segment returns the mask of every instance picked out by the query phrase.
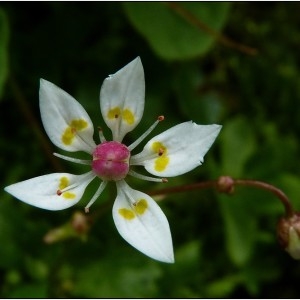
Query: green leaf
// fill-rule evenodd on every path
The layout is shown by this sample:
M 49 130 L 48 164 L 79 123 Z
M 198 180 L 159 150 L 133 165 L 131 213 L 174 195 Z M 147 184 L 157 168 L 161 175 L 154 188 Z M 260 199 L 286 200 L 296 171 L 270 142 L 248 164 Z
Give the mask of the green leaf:
M 2 97 L 4 89 L 4 86 L 7 78 L 8 72 L 8 47 L 9 33 L 9 29 L 8 20 L 5 13 L 3 9 L 0 8 L 0 98 Z
M 238 273 L 233 275 L 229 275 L 211 282 L 206 286 L 206 292 L 209 298 L 217 298 L 228 297 L 240 283 L 241 281 L 241 277 Z
M 202 2 L 177 2 L 175 6 L 191 15 L 188 17 L 184 17 L 172 8 L 171 5 L 158 2 L 136 3 L 127 2 L 123 4 L 127 15 L 132 24 L 148 42 L 156 54 L 167 60 L 180 60 L 189 59 L 206 53 L 211 47 L 214 41 L 213 37 L 196 26 L 194 20 L 195 19 L 218 32 L 224 25 L 228 15 L 230 4 L 223 2 L 212 3 Z
M 218 123 L 225 109 L 221 97 L 217 91 L 212 90 L 201 92 L 199 91 L 203 85 L 205 76 L 194 63 L 182 65 L 173 76 L 173 87 L 178 96 L 178 104 L 181 111 L 187 119 L 190 119 L 200 124 L 205 124 Z
M 126 251 L 117 252 L 117 250 L 109 253 L 108 255 L 81 267 L 76 274 L 76 280 L 74 286 L 73 297 L 96 298 L 102 297 L 107 298 L 137 298 L 152 297 L 156 295 L 157 289 L 155 282 L 161 275 L 159 264 L 140 255 L 126 255 L 135 251 L 130 249 L 127 254 Z
M 20 232 L 19 231 L 21 225 L 22 227 L 22 219 L 19 211 L 13 212 L 11 208 L 10 204 L 7 200 L 11 197 L 7 194 L 3 194 L 1 199 L 0 208 L 0 243 L 1 247 L 0 264 L 0 268 L 9 268 L 13 266 L 18 264 L 19 259 L 21 259 L 22 255 L 22 249 L 20 248 L 19 239 Z
M 11 298 L 47 298 L 47 285 L 44 283 L 34 283 L 32 284 L 26 284 L 20 285 L 9 293 L 8 297 Z
M 233 262 L 238 266 L 242 266 L 246 264 L 249 260 L 253 252 L 255 242 L 256 234 L 256 222 L 255 217 L 252 212 L 249 212 L 249 207 L 247 207 L 247 202 L 243 196 L 243 194 L 240 190 L 239 193 L 234 195 L 233 197 L 229 197 L 225 195 L 220 195 L 220 205 L 225 227 L 226 246 L 229 256 Z
M 299 176 L 295 176 L 294 174 L 288 173 L 281 173 L 278 179 L 278 186 L 288 197 L 291 201 L 291 202 L 295 202 L 295 207 L 298 211 L 300 207 L 298 199 L 299 198 L 299 194 L 300 180 Z
M 224 124 L 223 123 L 223 128 L 219 137 L 220 141 L 221 148 L 222 166 L 222 173 L 225 175 L 229 175 L 233 177 L 238 177 L 243 175 L 244 171 L 244 167 L 247 161 L 254 152 L 256 148 L 254 133 L 251 129 L 251 123 L 242 117 L 238 117 Z

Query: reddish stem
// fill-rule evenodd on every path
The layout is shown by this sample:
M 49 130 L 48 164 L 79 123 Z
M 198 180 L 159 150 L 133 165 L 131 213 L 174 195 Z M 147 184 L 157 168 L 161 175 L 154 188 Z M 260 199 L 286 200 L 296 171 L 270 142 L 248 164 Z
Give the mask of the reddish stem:
M 211 180 L 213 181 L 206 181 L 188 185 L 179 186 L 167 188 L 159 189 L 161 190 L 151 191 L 147 192 L 150 196 L 159 195 L 171 194 L 176 193 L 187 191 L 198 190 L 202 189 L 215 187 L 217 185 L 217 181 L 215 180 Z
M 214 38 L 219 42 L 225 46 L 232 48 L 249 55 L 255 55 L 258 53 L 257 49 L 244 45 L 233 40 L 222 34 L 210 27 L 199 19 L 195 14 L 187 10 L 178 2 L 164 2 L 167 6 L 179 15 L 189 23 L 194 26 L 198 29 L 213 37 Z
M 294 213 L 293 207 L 292 206 L 288 198 L 283 191 L 274 186 L 264 182 L 254 180 L 250 180 L 236 179 L 238 180 L 234 180 L 234 183 L 238 185 L 251 186 L 255 187 L 269 191 L 275 195 L 281 202 L 283 205 L 285 209 L 286 215 L 287 217 L 291 217 Z
M 174 187 L 166 188 L 154 191 L 147 192 L 152 196 L 157 195 L 161 195 L 170 194 L 188 191 L 205 189 L 208 188 L 216 188 L 220 192 L 224 192 L 229 194 L 233 192 L 235 186 L 238 185 L 246 186 L 250 186 L 266 190 L 274 194 L 281 202 L 285 208 L 285 212 L 287 217 L 291 217 L 294 213 L 293 207 L 288 198 L 281 190 L 274 186 L 264 182 L 254 180 L 242 179 L 233 179 L 228 176 L 222 176 L 217 180 L 213 180 L 201 182 L 193 184 Z

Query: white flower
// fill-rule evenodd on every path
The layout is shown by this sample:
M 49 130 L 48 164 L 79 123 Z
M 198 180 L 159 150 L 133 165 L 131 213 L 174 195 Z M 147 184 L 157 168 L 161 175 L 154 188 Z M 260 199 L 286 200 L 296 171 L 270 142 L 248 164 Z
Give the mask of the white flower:
M 136 141 L 128 147 L 121 143 L 125 135 L 136 127 L 140 121 L 143 113 L 145 92 L 144 73 L 141 61 L 138 57 L 113 75 L 105 79 L 100 92 L 100 105 L 103 118 L 107 125 L 112 131 L 113 141 L 106 141 L 100 129 L 99 134 L 101 143 L 96 145 L 93 139 L 93 125 L 86 111 L 73 97 L 55 85 L 41 78 L 40 87 L 40 108 L 43 125 L 50 139 L 57 147 L 70 152 L 81 151 L 86 152 L 92 156 L 92 160 L 83 160 L 54 153 L 58 157 L 77 163 L 90 165 L 91 170 L 85 174 L 77 175 L 66 173 L 55 173 L 34 178 L 10 185 L 4 189 L 20 200 L 37 207 L 50 210 L 61 210 L 75 205 L 81 198 L 88 184 L 97 177 L 102 180 L 98 189 L 86 207 L 86 212 L 104 189 L 108 181 L 115 181 L 117 188 L 117 196 L 113 206 L 113 218 L 117 229 L 123 238 L 135 248 L 152 258 L 163 262 L 172 263 L 174 259 L 171 234 L 168 222 L 163 212 L 154 200 L 149 196 L 128 186 L 124 179 L 128 174 L 142 179 L 154 181 L 166 181 L 163 177 L 170 177 L 182 174 L 191 170 L 201 164 L 204 156 L 216 138 L 221 128 L 221 125 L 198 125 L 192 122 L 186 122 L 173 127 L 151 139 L 145 146 L 142 152 L 136 155 L 131 155 L 132 150 L 149 134 L 163 117 L 159 117 L 155 123 Z M 137 173 L 131 169 L 131 165 L 142 165 L 150 173 L 161 178 L 145 176 Z

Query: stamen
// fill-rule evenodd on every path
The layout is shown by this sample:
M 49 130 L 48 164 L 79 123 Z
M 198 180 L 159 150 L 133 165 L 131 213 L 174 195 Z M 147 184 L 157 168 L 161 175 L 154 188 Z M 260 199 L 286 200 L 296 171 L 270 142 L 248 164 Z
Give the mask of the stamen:
M 75 131 L 76 133 L 76 137 L 82 141 L 84 143 L 90 148 L 90 152 L 89 152 L 91 155 L 95 147 L 96 146 L 93 140 L 92 139 L 92 143 L 91 142 L 86 140 L 79 134 L 77 133 L 79 132 Z M 93 142 L 94 144 L 92 144 Z
M 157 182 L 162 182 L 164 183 L 169 181 L 165 178 L 160 178 L 152 177 L 140 174 L 132 170 L 131 170 L 127 173 L 130 175 L 137 178 L 148 181 Z
M 77 187 L 84 181 L 89 179 L 90 178 L 91 180 L 96 177 L 94 173 L 91 171 L 83 175 L 86 175 L 81 178 L 81 179 L 66 187 L 62 189 L 58 189 L 56 193 L 57 193 L 58 196 L 61 196 L 64 192 L 68 191 Z
M 144 153 L 142 152 L 138 154 L 131 156 L 130 160 L 130 164 L 131 166 L 138 165 L 143 165 L 146 160 L 150 160 L 158 158 L 157 157 L 157 155 L 162 156 L 165 150 L 159 149 L 159 151 L 157 152 L 152 152 L 151 150 L 150 154 L 148 151 Z
M 89 211 L 90 206 L 94 203 L 103 191 L 105 188 L 107 184 L 107 181 L 103 181 L 100 185 L 98 189 L 94 195 L 85 208 L 85 213 L 88 213 Z
M 114 122 L 114 124 L 111 128 L 112 133 L 113 137 L 113 140 L 116 141 L 121 142 L 120 133 L 120 129 L 121 123 L 119 118 L 115 118 L 116 122 Z
M 164 151 L 164 149 L 163 148 L 159 148 L 159 150 L 158 155 L 161 156 L 163 155 Z
M 85 165 L 91 165 L 92 161 L 90 160 L 86 160 L 69 157 L 58 153 L 53 153 L 53 155 L 62 159 L 72 162 Z
M 91 155 L 92 154 L 95 147 L 96 146 L 93 140 L 91 141 L 86 140 L 86 137 L 83 137 L 78 130 L 75 129 L 77 128 L 72 127 L 71 130 L 75 137 L 80 140 L 87 146 L 89 147 L 90 151 Z
M 57 195 L 59 196 L 63 193 L 77 187 L 79 184 L 80 183 L 76 182 L 62 189 L 58 189 L 57 191 Z
M 103 131 L 101 127 L 98 127 L 100 142 L 102 143 L 106 141 L 105 137 L 104 136 Z
M 148 135 L 152 132 L 159 122 L 164 120 L 164 116 L 159 116 L 155 122 L 151 125 L 147 131 L 143 134 L 133 143 L 127 148 L 131 151 L 141 143 Z
M 117 191 L 118 189 L 118 196 L 119 194 L 123 196 L 127 199 L 129 200 L 131 206 L 132 205 L 135 203 L 136 203 L 136 198 L 132 196 L 131 192 L 128 192 L 128 188 L 126 187 L 127 185 L 125 181 L 123 180 L 119 180 L 121 181 L 116 181 Z

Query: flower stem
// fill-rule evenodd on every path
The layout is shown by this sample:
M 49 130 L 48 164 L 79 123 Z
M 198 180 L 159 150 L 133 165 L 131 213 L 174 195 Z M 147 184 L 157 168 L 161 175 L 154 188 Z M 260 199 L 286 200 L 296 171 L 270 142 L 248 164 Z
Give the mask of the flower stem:
M 207 25 L 199 19 L 196 15 L 189 11 L 185 9 L 182 5 L 178 4 L 178 2 L 164 2 L 165 6 L 166 5 L 175 12 L 188 22 L 190 24 L 194 26 L 198 29 L 213 37 L 214 38 L 220 43 L 230 48 L 235 49 L 243 53 L 250 55 L 255 55 L 258 53 L 257 49 L 241 44 L 223 35 L 217 31 Z
M 266 190 L 272 193 L 280 200 L 283 205 L 285 209 L 286 216 L 289 217 L 293 215 L 294 214 L 294 210 L 290 201 L 283 191 L 276 187 L 267 183 L 259 181 L 253 180 L 241 179 L 238 179 L 234 180 L 235 184 L 238 185 L 251 186 Z
M 148 192 L 148 194 L 152 196 L 157 195 L 163 195 L 182 192 L 212 188 L 216 188 L 220 192 L 231 194 L 234 190 L 234 187 L 238 185 L 243 186 L 249 186 L 258 188 L 266 190 L 272 193 L 280 200 L 284 207 L 286 216 L 289 217 L 294 214 L 294 210 L 290 201 L 283 191 L 276 187 L 270 184 L 261 181 L 245 179 L 233 179 L 228 176 L 220 176 L 217 180 L 213 180 L 205 181 L 193 184 L 173 187 Z
M 205 181 L 192 184 L 188 185 L 179 186 L 167 188 L 159 189 L 161 190 L 151 191 L 147 192 L 150 196 L 161 195 L 177 193 L 182 192 L 195 190 L 199 190 L 209 188 L 215 187 L 217 185 L 217 181 L 216 180 L 212 180 L 210 181 Z

